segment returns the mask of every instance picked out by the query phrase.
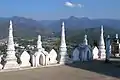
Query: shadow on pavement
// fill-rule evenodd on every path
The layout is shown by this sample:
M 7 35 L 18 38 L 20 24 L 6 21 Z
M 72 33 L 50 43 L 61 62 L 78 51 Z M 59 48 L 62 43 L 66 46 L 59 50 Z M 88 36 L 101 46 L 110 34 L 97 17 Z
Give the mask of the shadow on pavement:
M 82 69 L 94 72 L 108 76 L 117 77 L 115 78 L 120 78 L 120 61 L 110 61 L 110 63 L 105 63 L 104 61 L 94 60 L 95 61 L 83 62 L 77 62 L 70 64 L 65 64 L 68 66 Z

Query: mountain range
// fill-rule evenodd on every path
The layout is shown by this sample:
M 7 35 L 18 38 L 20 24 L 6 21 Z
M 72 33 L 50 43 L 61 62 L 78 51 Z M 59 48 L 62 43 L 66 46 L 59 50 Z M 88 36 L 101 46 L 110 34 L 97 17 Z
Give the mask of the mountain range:
M 39 20 L 41 21 L 26 18 L 24 17 L 12 16 L 14 17 L 7 18 L 1 17 L 0 20 L 0 38 L 3 38 L 8 36 L 8 30 L 9 24 L 9 20 L 12 20 L 13 22 L 14 32 L 14 36 L 27 37 L 35 37 L 39 34 L 41 34 L 43 36 L 53 36 L 53 32 L 59 34 L 61 30 L 61 24 L 63 20 L 65 22 L 65 26 L 67 34 L 72 34 L 70 35 L 75 34 L 72 32 L 76 32 L 76 29 L 78 33 L 81 30 L 90 29 L 91 31 L 92 27 L 94 30 L 94 28 L 98 28 L 102 25 L 104 25 L 105 28 L 109 30 L 109 32 L 113 31 L 114 30 L 116 32 L 120 32 L 118 31 L 120 28 L 120 20 L 110 19 L 89 19 L 88 17 L 84 17 L 78 18 L 79 17 L 70 16 L 70 17 L 66 19 L 52 20 Z
M 110 19 L 89 19 L 88 17 L 84 17 L 78 18 L 79 17 L 70 16 L 70 17 L 66 19 L 54 20 L 48 20 L 40 21 L 41 23 L 42 24 L 46 26 L 48 28 L 50 28 L 54 30 L 55 31 L 59 31 L 61 27 L 59 26 L 61 26 L 61 22 L 64 21 L 65 23 L 65 27 L 68 29 L 73 29 L 71 30 L 76 29 L 74 30 L 79 29 L 91 28 L 100 27 L 101 25 L 105 25 L 103 26 L 116 29 L 120 29 L 120 20 Z

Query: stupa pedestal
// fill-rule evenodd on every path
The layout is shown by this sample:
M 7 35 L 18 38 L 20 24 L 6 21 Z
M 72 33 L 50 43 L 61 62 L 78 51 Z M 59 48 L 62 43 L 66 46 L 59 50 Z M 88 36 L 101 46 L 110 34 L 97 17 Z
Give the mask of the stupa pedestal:
M 15 61 L 17 60 L 7 60 L 6 64 L 4 65 L 3 69 L 12 69 L 19 68 L 19 64 Z
M 65 49 L 61 47 L 60 50 L 60 55 L 59 64 L 65 64 L 69 63 L 69 59 L 70 60 L 68 55 L 67 54 L 67 49 Z
M 103 46 L 99 46 L 99 55 L 100 59 L 105 59 L 106 57 L 106 52 L 105 54 L 106 50 L 105 52 L 105 47 Z

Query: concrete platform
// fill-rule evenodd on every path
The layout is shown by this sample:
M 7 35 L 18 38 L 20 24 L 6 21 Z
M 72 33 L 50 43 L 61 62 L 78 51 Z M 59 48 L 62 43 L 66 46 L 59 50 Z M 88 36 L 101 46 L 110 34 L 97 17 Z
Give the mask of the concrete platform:
M 98 61 L 92 61 L 94 62 L 90 62 L 80 63 L 80 62 L 68 65 L 51 66 L 42 68 L 27 69 L 23 70 L 8 72 L 1 72 L 0 75 L 0 80 L 120 80 L 120 68 L 115 66 L 111 64 L 106 64 L 102 62 Z

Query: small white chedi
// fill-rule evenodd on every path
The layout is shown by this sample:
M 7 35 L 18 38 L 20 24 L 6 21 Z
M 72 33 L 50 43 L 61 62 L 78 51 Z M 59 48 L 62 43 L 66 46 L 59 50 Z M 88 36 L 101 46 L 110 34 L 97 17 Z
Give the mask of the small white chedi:
M 48 61 L 48 52 L 46 51 L 45 50 L 42 46 L 41 37 L 42 36 L 38 35 L 37 47 L 37 51 L 32 57 L 32 63 L 33 67 L 42 66 L 43 66 L 47 65 Z
M 87 61 L 92 60 L 92 55 L 90 47 L 88 44 L 87 35 L 86 36 L 85 34 L 83 43 L 77 46 L 73 52 L 72 57 L 73 62 L 76 61 Z
M 58 62 L 57 59 L 57 52 L 53 49 L 52 49 L 49 54 L 49 64 L 56 64 Z
M 30 61 L 29 63 L 30 57 L 29 53 L 25 50 L 21 55 L 20 58 L 21 62 L 20 67 L 27 67 L 31 66 Z
M 98 59 L 100 57 L 98 55 L 99 51 L 97 47 L 95 46 L 92 51 L 93 55 L 93 59 Z
M 106 57 L 105 45 L 103 32 L 103 26 L 102 24 L 100 32 L 100 36 L 99 47 L 98 46 L 99 50 L 99 55 L 100 59 L 105 59 Z

